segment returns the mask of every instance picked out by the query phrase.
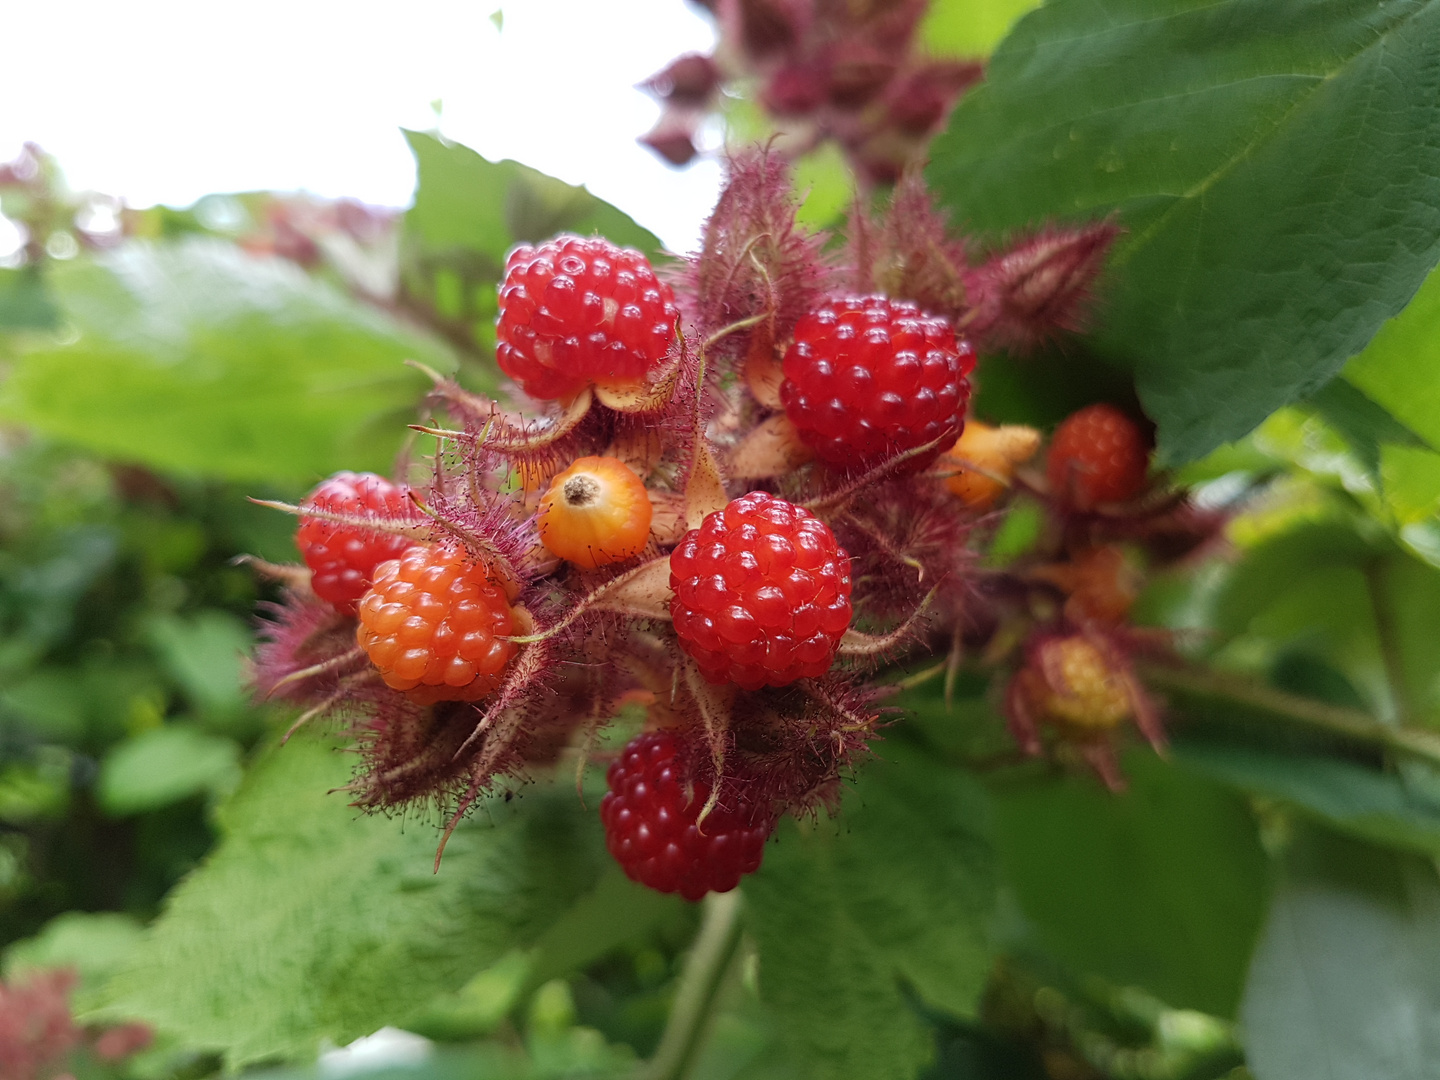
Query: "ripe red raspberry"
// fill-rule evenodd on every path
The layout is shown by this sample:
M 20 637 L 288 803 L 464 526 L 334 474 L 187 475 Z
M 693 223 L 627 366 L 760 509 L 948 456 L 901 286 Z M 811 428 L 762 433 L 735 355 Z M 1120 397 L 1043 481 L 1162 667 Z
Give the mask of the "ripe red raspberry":
M 497 362 L 503 371 L 518 382 L 528 395 L 541 400 L 566 399 L 593 383 L 634 384 L 664 357 L 673 339 L 678 313 L 671 288 L 658 280 L 646 257 L 636 250 L 619 248 L 607 240 L 565 235 L 537 247 L 522 245 L 510 252 L 499 297 Z
M 969 342 L 958 341 L 948 320 L 923 315 L 914 303 L 873 297 L 834 299 L 798 320 L 793 342 L 784 356 L 781 395 L 787 414 L 807 446 L 829 465 L 853 469 L 873 466 L 896 454 L 940 439 L 933 452 L 911 462 L 909 468 L 917 471 L 954 444 L 963 427 L 970 389 L 967 377 L 976 364 Z
M 725 892 L 734 888 L 743 875 L 756 871 L 762 862 L 764 844 L 775 824 L 769 811 L 748 802 L 741 794 L 722 788 L 722 796 L 701 827 L 695 822 L 710 794 L 710 786 L 702 780 L 691 781 L 679 755 L 680 745 L 672 733 L 657 731 L 642 734 L 630 742 L 608 771 L 608 791 L 599 807 L 608 849 L 629 878 L 663 893 L 678 893 L 690 902 L 699 900 L 708 892 Z
M 1099 403 L 1079 410 L 1059 425 L 1048 452 L 1047 471 L 1051 491 L 1057 497 L 1078 508 L 1087 509 L 1097 503 L 1122 502 L 1134 498 L 1145 486 L 1149 453 L 1148 441 L 1136 423 L 1113 406 Z
M 517 633 L 516 619 L 503 582 L 491 567 L 451 545 L 414 545 L 399 558 L 377 566 L 373 586 L 360 603 L 357 639 L 386 683 L 422 705 L 444 700 L 478 701 L 499 686 L 504 669 L 518 647 L 504 638 Z
M 302 516 L 295 540 L 303 559 L 312 572 L 312 589 L 344 615 L 355 615 L 358 602 L 369 587 L 375 567 L 385 560 L 396 558 L 414 542 L 404 537 Z M 373 473 L 340 472 L 320 484 L 305 499 L 301 508 L 312 507 L 350 516 L 374 516 L 397 520 L 412 519 L 419 516 L 407 496 L 406 490 Z
M 671 612 L 680 647 L 695 660 L 705 678 L 714 683 L 734 682 L 746 690 L 785 685 L 803 677 L 820 677 L 830 668 L 841 639 L 852 621 L 850 563 L 828 526 L 800 507 L 763 492 L 751 492 L 706 517 L 700 527 L 685 534 L 671 556 Z

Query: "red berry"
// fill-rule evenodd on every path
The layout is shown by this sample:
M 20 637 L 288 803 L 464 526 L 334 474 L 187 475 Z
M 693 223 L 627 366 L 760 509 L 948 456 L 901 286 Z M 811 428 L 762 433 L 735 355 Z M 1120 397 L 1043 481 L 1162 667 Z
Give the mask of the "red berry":
M 974 351 L 966 341 L 958 341 L 948 320 L 923 315 L 914 303 L 875 297 L 834 299 L 800 319 L 783 361 L 782 401 L 802 440 L 824 461 L 836 467 L 861 468 L 877 465 L 893 455 L 939 440 L 933 451 L 914 461 L 909 468 L 920 469 L 954 444 L 962 429 L 970 391 L 967 377 L 975 365 Z
M 401 536 L 302 516 L 295 540 L 304 561 L 312 571 L 312 587 L 315 593 L 345 615 L 355 615 L 358 602 L 369 587 L 377 564 L 399 556 L 414 541 Z M 340 472 L 320 484 L 303 501 L 302 508 L 316 508 L 350 516 L 406 520 L 418 516 L 404 489 L 373 473 Z
M 594 382 L 625 385 L 640 381 L 666 355 L 675 333 L 678 311 L 671 288 L 658 280 L 646 257 L 636 250 L 619 248 L 607 240 L 565 235 L 537 247 L 522 245 L 510 252 L 499 297 L 497 362 L 532 397 L 546 401 L 570 397 Z
M 666 731 L 644 733 L 630 742 L 607 772 L 609 790 L 599 807 L 608 849 L 629 878 L 663 893 L 678 893 L 690 902 L 699 900 L 707 893 L 733 890 L 742 876 L 760 868 L 764 844 L 774 826 L 774 816 L 727 788 L 701 826 L 696 821 L 710 794 L 710 785 L 688 777 L 676 736 Z
M 517 646 L 505 638 L 518 632 L 505 584 L 493 568 L 450 545 L 417 545 L 409 547 L 399 559 L 387 561 L 376 568 L 374 585 L 360 603 L 357 640 L 388 685 L 424 705 L 444 700 L 476 701 L 496 689 Z
M 1148 441 L 1137 424 L 1113 406 L 1098 403 L 1080 410 L 1061 423 L 1052 440 L 1047 459 L 1048 479 L 1053 495 L 1083 510 L 1099 503 L 1123 502 L 1135 497 L 1145 487 L 1149 453 Z
M 671 612 L 680 647 L 695 660 L 705 678 L 714 683 L 734 682 L 746 690 L 785 685 L 803 677 L 820 677 L 830 668 L 841 639 L 852 621 L 850 563 L 828 526 L 800 507 L 763 492 L 751 492 L 706 517 L 700 527 L 685 534 L 671 556 Z

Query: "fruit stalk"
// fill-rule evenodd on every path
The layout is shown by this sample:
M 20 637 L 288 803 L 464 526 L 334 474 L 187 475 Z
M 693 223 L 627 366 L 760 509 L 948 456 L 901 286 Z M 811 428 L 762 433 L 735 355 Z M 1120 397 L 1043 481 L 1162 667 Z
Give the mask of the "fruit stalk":
M 679 1080 L 687 1075 L 712 1025 L 715 1001 L 740 944 L 742 897 L 737 889 L 726 893 L 711 893 L 704 899 L 702 923 L 686 963 L 666 1027 L 655 1052 L 641 1074 L 642 1080 Z

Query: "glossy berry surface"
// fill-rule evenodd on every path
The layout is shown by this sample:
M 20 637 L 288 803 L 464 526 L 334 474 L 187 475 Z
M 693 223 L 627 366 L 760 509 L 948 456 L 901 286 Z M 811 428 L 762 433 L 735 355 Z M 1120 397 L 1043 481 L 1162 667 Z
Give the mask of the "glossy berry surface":
M 1083 510 L 1099 503 L 1124 502 L 1137 496 L 1145 488 L 1149 454 L 1148 442 L 1138 425 L 1121 411 L 1109 405 L 1097 403 L 1073 414 L 1060 424 L 1052 440 L 1047 459 L 1047 475 L 1052 494 L 1069 504 Z
M 922 468 L 954 443 L 962 431 L 969 392 L 968 376 L 976 363 L 971 345 L 957 340 L 949 321 L 924 315 L 914 303 L 873 297 L 834 299 L 800 319 L 783 361 L 781 397 L 787 414 L 807 446 L 825 463 L 850 470 L 874 466 L 897 454 L 936 441 L 935 449 L 909 463 L 910 470 Z
M 694 659 L 704 677 L 712 683 L 732 682 L 747 690 L 786 685 L 798 679 L 823 675 L 830 667 L 852 618 L 850 561 L 828 526 L 800 507 L 764 492 L 751 492 L 706 517 L 700 527 L 685 534 L 671 556 L 672 621 L 681 648 Z
M 497 326 L 497 362 L 532 397 L 543 400 L 565 399 L 594 383 L 624 386 L 639 382 L 665 356 L 674 337 L 678 312 L 671 287 L 659 281 L 645 256 L 634 249 L 621 249 L 605 239 L 561 236 L 538 247 L 523 244 L 510 253 L 500 290 Z
M 642 479 L 619 458 L 593 456 L 579 459 L 553 478 L 539 505 L 538 526 L 541 542 L 551 554 L 589 570 L 628 559 L 642 552 L 648 540 L 654 510 Z
M 488 566 L 455 547 L 416 545 L 376 568 L 373 586 L 360 602 L 357 640 L 388 685 L 424 705 L 444 700 L 478 700 L 495 689 L 518 646 L 501 638 L 517 633 L 515 617 L 503 584 Z
M 762 808 L 749 804 L 737 793 L 724 792 L 701 827 L 696 821 L 712 790 L 704 781 L 688 779 L 676 736 L 662 730 L 643 734 L 629 742 L 607 773 L 609 789 L 599 808 L 608 849 L 630 879 L 664 893 L 678 893 L 687 900 L 698 901 L 708 892 L 725 892 L 735 888 L 742 876 L 760 868 L 765 843 L 774 825 L 774 818 Z
M 355 615 L 358 602 L 369 588 L 376 565 L 398 556 L 415 541 L 404 537 L 302 516 L 295 540 L 306 565 L 312 570 L 312 590 L 344 615 Z M 340 472 L 321 483 L 305 499 L 301 508 L 316 508 L 353 517 L 377 517 L 403 521 L 417 516 L 405 489 L 374 473 Z

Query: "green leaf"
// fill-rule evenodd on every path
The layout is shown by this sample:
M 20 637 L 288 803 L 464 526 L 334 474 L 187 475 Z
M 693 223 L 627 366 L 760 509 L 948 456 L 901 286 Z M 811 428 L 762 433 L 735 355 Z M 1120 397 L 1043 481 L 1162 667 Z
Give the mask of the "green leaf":
M 44 330 L 53 328 L 58 323 L 58 314 L 38 272 L 34 267 L 17 269 L 0 268 L 0 331 L 29 330 Z
M 1187 738 L 1174 746 L 1176 760 L 1188 770 L 1206 775 L 1243 791 L 1278 800 L 1315 817 L 1335 829 L 1378 844 L 1431 855 L 1440 854 L 1440 805 L 1400 775 L 1380 772 L 1344 760 L 1297 753 L 1284 753 Z
M 71 911 L 55 917 L 35 936 L 15 943 L 5 950 L 3 969 L 6 979 L 13 979 L 37 968 L 73 967 L 80 976 L 83 992 L 93 990 L 126 964 L 142 938 L 143 930 L 138 921 L 130 915 L 110 912 L 94 913 Z
M 1039 0 L 938 0 L 930 4 L 919 30 L 920 41 L 932 53 L 968 56 L 985 56 L 994 48 L 1022 15 L 1038 6 Z
M 409 357 L 448 371 L 454 362 L 447 350 L 278 259 L 253 257 L 220 240 L 192 239 L 171 245 L 132 243 L 92 263 L 78 261 L 57 267 L 50 280 L 74 338 L 34 342 L 23 352 L 0 395 L 0 413 L 101 453 L 167 470 L 239 479 L 311 482 L 341 468 L 388 470 L 405 434 L 404 421 L 427 382 L 401 363 Z
M 996 790 L 996 831 L 1002 868 L 1042 946 L 1081 972 L 1095 973 L 1121 985 L 1138 984 L 1171 1004 L 1229 1017 L 1238 1003 L 1246 966 L 1267 898 L 1267 868 L 1252 820 L 1241 802 L 1222 787 L 1162 763 L 1146 752 L 1126 757 L 1129 792 L 1113 796 L 1087 776 L 1018 785 Z
M 154 810 L 202 793 L 228 795 L 240 781 L 239 748 L 234 742 L 182 725 L 169 725 L 141 734 L 114 747 L 104 759 L 96 788 L 97 801 L 107 814 L 123 816 Z
M 932 1054 L 934 1039 L 906 998 L 910 988 L 925 1001 L 961 1015 L 972 1015 L 991 961 L 988 928 L 994 901 L 994 881 L 985 797 L 971 779 L 886 742 L 885 761 L 867 765 L 855 790 L 847 792 L 842 818 L 782 827 L 759 872 L 745 883 L 747 919 L 759 945 L 761 994 L 775 1017 L 799 1077 L 910 1080 Z
M 1433 45 L 1440 36 L 1440 2 L 1405 0 L 1378 5 L 1366 0 L 1223 0 L 1204 4 L 1189 0 L 1054 0 L 1024 18 L 995 53 L 985 84 L 964 98 L 932 149 L 931 182 L 959 219 L 981 230 L 1008 232 L 1049 218 L 1092 219 L 1116 213 L 1127 230 L 1112 259 L 1098 349 L 1134 370 L 1146 411 L 1158 423 L 1161 456 L 1172 462 L 1193 459 L 1249 430 L 1272 411 L 1319 388 L 1407 304 L 1440 257 L 1440 78 Z
M 304 1058 L 314 1054 L 323 1038 L 342 1045 L 387 1023 L 400 1023 L 440 994 L 451 992 L 515 947 L 527 947 L 594 883 L 605 860 L 594 813 L 584 813 L 569 785 L 532 787 L 510 803 L 496 799 L 453 835 L 438 875 L 431 871 L 439 832 L 424 821 L 358 816 L 341 793 L 326 794 L 348 782 L 353 759 L 326 742 L 301 736 L 266 754 L 219 817 L 224 838 L 203 867 L 175 889 L 133 966 L 110 983 L 106 1014 L 140 1018 L 196 1048 L 222 1050 L 231 1069 L 272 1057 Z
M 490 162 L 474 151 L 433 134 L 405 130 L 405 136 L 416 159 L 418 180 L 415 200 L 405 219 L 406 234 L 434 250 L 461 248 L 491 256 L 503 268 L 503 257 L 511 246 L 520 242 L 540 242 L 560 232 L 603 235 L 618 244 L 632 246 L 652 255 L 660 250 L 660 241 L 619 210 L 580 187 L 572 186 L 515 161 Z
M 1432 862 L 1378 851 L 1348 842 L 1321 839 L 1293 855 L 1263 931 L 1248 980 L 1242 1013 L 1249 1065 L 1259 1080 L 1432 1080 L 1440 1054 L 1440 887 Z
M 1334 379 L 1309 399 L 1310 403 L 1331 427 L 1341 434 L 1373 474 L 1381 470 L 1382 444 L 1393 444 L 1403 447 L 1419 447 L 1424 445 L 1414 433 L 1352 384 L 1343 379 Z
M 253 643 L 253 634 L 238 618 L 221 611 L 207 608 L 188 618 L 169 614 L 155 617 L 148 625 L 148 635 L 170 675 L 180 684 L 196 708 L 221 712 L 233 710 L 244 705 L 247 697 L 242 685 L 245 658 Z
M 1433 449 L 1440 450 L 1440 271 L 1431 273 L 1402 312 L 1381 327 L 1367 347 L 1344 368 L 1344 379 L 1357 387 L 1427 441 Z

